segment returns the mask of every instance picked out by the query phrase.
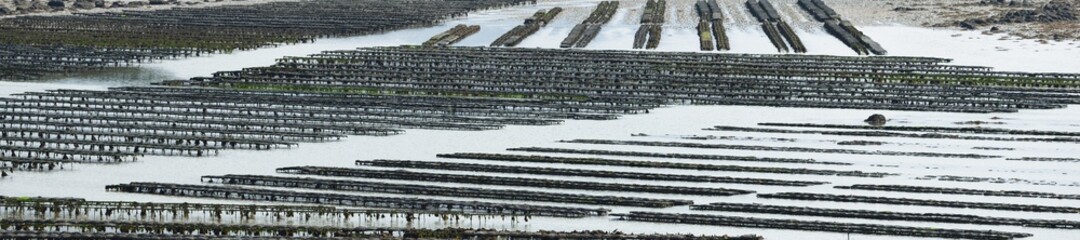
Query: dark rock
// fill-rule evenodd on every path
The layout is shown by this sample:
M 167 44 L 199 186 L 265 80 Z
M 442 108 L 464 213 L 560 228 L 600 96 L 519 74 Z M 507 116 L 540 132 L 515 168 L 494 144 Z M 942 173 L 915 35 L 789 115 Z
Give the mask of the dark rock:
M 972 30 L 977 29 L 979 25 L 976 23 L 971 19 L 963 21 L 962 21 L 958 23 L 958 27 L 959 25 L 960 27 L 968 30 Z
M 51 0 L 46 4 L 50 7 L 54 9 L 62 9 L 66 7 L 66 5 L 64 1 L 60 0 Z
M 887 118 L 884 115 L 880 114 L 873 114 L 865 120 L 863 121 L 873 125 L 878 126 L 883 125 L 887 122 Z
M 150 0 L 148 3 L 151 5 L 163 5 L 168 3 L 164 0 Z
M 4 5 L 0 5 L 0 15 L 6 15 L 13 14 L 15 13 L 15 9 L 11 7 Z
M 968 19 L 961 23 L 961 27 L 965 28 L 966 29 L 976 29 L 980 26 L 988 25 L 992 23 L 987 20 L 983 19 Z

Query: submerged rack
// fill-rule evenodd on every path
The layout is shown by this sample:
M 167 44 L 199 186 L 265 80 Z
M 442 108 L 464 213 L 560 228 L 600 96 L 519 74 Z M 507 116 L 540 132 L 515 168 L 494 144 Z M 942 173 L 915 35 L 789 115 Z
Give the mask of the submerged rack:
M 752 172 L 763 173 L 793 174 L 846 176 L 859 177 L 873 177 L 878 178 L 888 176 L 892 174 L 877 172 L 847 171 L 799 168 L 765 167 L 734 165 L 723 165 L 650 161 L 635 161 L 616 159 L 563 157 L 536 155 L 493 154 L 481 153 L 454 153 L 452 154 L 438 154 L 438 158 L 472 159 L 517 162 L 555 163 L 581 165 L 597 165 L 669 169 L 678 169 L 708 171 Z M 605 144 L 610 143 L 620 145 L 616 142 L 580 140 L 565 142 L 576 143 Z M 818 185 L 822 182 L 802 182 L 801 184 Z
M 1001 156 L 976 154 L 923 152 L 885 151 L 875 151 L 848 149 L 805 148 L 803 147 L 779 147 L 747 145 L 709 144 L 699 143 L 677 142 L 637 141 L 610 140 L 600 139 L 576 139 L 574 140 L 563 140 L 559 142 L 570 143 L 612 145 L 651 146 L 686 148 L 723 149 L 743 150 L 766 151 L 801 152 L 871 155 L 900 156 L 931 157 L 960 158 L 982 159 L 997 158 Z M 881 173 L 864 173 L 859 172 L 850 174 L 856 176 L 865 175 L 871 177 L 883 177 L 891 174 Z
M 772 214 L 831 217 L 867 219 L 950 223 L 996 225 L 1004 225 L 1061 229 L 1080 229 L 1080 221 L 1032 219 L 992 217 L 962 214 L 924 213 L 909 213 L 882 211 L 836 209 L 770 205 L 759 204 L 723 203 L 712 203 L 705 205 L 691 205 L 691 210 L 708 211 L 719 211 Z
M 300 167 L 286 167 L 277 169 L 277 173 L 342 177 L 348 177 L 395 180 L 404 180 L 434 182 L 461 183 L 500 186 L 515 186 L 560 189 L 571 189 L 584 190 L 674 194 L 716 196 L 728 196 L 742 194 L 747 190 L 737 190 L 721 188 L 681 187 L 653 185 L 589 182 L 585 181 L 556 180 L 533 178 L 484 176 L 480 175 L 443 174 L 406 171 L 400 170 L 379 170 L 306 166 Z
M 426 199 L 365 196 L 304 192 L 243 188 L 157 183 L 137 183 L 113 185 L 106 186 L 106 190 L 122 192 L 209 198 L 252 200 L 280 202 L 327 204 L 344 206 L 423 210 L 456 212 L 474 214 L 500 214 L 530 216 L 572 217 L 604 215 L 610 210 L 604 209 L 596 209 L 497 203 Z
M 892 185 L 855 184 L 848 186 L 834 186 L 834 188 L 841 189 L 899 192 L 916 193 L 927 193 L 940 194 L 963 195 L 987 196 L 1008 197 L 1043 198 L 1059 199 L 1080 200 L 1080 194 L 1062 194 L 1046 192 L 1011 190 L 987 190 L 977 189 L 955 188 L 932 187 L 922 186 Z
M 627 214 L 612 214 L 622 220 L 667 223 L 727 226 L 738 227 L 766 228 L 832 232 L 917 237 L 976 239 L 985 239 L 1006 240 L 1029 237 L 1034 235 L 1027 233 L 1010 232 L 987 230 L 973 230 L 932 228 L 871 224 L 864 224 L 833 222 L 759 218 L 716 215 L 690 214 L 678 214 L 647 212 L 631 212 Z
M 929 139 L 950 139 L 969 140 L 992 141 L 1040 142 L 1057 142 L 1080 143 L 1080 138 L 1072 137 L 1004 137 L 974 136 L 955 134 L 948 134 L 932 132 L 910 133 L 895 132 L 879 130 L 872 130 L 856 131 L 846 130 L 842 131 L 826 130 L 796 130 L 772 128 L 739 127 L 731 126 L 713 126 L 704 130 L 711 131 L 748 132 L 777 133 L 794 134 L 813 134 L 843 136 L 880 137 L 924 138 Z M 1009 160 L 1015 160 L 1010 158 Z
M 596 205 L 631 206 L 660 208 L 692 204 L 692 201 L 627 197 L 605 196 L 528 191 L 487 189 L 481 188 L 445 187 L 427 185 L 395 184 L 367 181 L 351 181 L 305 178 L 294 178 L 248 175 L 226 175 L 222 176 L 202 176 L 203 182 L 258 186 L 282 187 L 363 192 L 374 192 L 429 196 L 444 196 L 493 199 L 534 201 L 572 203 Z
M 813 193 L 781 192 L 783 193 L 763 194 L 757 194 L 759 198 L 823 201 L 869 203 L 900 205 L 927 206 L 931 206 L 951 208 L 964 208 L 987 209 L 1009 211 L 1043 212 L 1062 213 L 1080 213 L 1080 207 L 1058 206 L 1051 206 L 1027 204 L 994 203 L 978 202 L 948 201 L 902 198 L 878 197 L 851 195 L 821 194 Z
M 482 172 L 494 172 L 562 176 L 584 176 L 606 178 L 613 178 L 693 182 L 728 183 L 759 185 L 792 186 L 809 186 L 825 184 L 827 182 L 781 180 L 775 179 L 751 178 L 742 178 L 723 176 L 689 175 L 667 174 L 610 171 L 554 168 L 494 165 L 484 164 L 475 164 L 452 162 L 435 162 L 388 160 L 379 160 L 365 161 L 359 160 L 355 164 L 365 166 L 388 167 L 423 169 L 431 169 Z M 750 194 L 754 191 L 732 189 L 729 195 Z M 450 156 L 452 158 L 461 156 Z
M 614 156 L 644 157 L 655 158 L 677 158 L 682 159 L 705 160 L 739 161 L 756 162 L 792 163 L 809 164 L 838 165 L 852 165 L 851 163 L 822 161 L 811 159 L 782 158 L 743 156 L 696 154 L 670 153 L 647 152 L 582 149 L 551 148 L 537 147 L 521 147 L 519 148 L 508 148 L 507 151 L 533 152 L 540 153 L 561 153 L 591 155 Z

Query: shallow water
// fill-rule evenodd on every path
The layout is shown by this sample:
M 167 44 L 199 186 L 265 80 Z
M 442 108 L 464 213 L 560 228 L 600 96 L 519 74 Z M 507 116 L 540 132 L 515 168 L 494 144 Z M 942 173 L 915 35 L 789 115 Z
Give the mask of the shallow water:
M 749 145 L 987 154 L 1009 157 L 1080 157 L 1080 148 L 1068 143 L 1028 143 L 927 139 L 846 137 L 834 136 L 703 131 L 707 126 L 724 125 L 752 127 L 761 122 L 859 124 L 868 114 L 881 113 L 892 119 L 889 125 L 958 126 L 952 123 L 1003 117 L 1001 128 L 1080 131 L 1080 111 L 1075 107 L 1052 110 L 1028 110 L 1007 114 L 984 114 L 727 106 L 674 106 L 653 110 L 650 114 L 626 116 L 616 121 L 569 121 L 557 126 L 510 126 L 501 130 L 480 132 L 412 130 L 403 135 L 384 137 L 353 136 L 339 142 L 302 144 L 292 149 L 265 151 L 224 151 L 217 157 L 194 158 L 147 156 L 134 163 L 105 165 L 79 164 L 68 170 L 44 173 L 21 172 L 0 181 L 0 195 L 19 196 L 80 197 L 95 200 L 233 202 L 228 201 L 105 192 L 104 185 L 141 181 L 198 184 L 200 175 L 247 174 L 275 175 L 274 168 L 306 165 L 352 167 L 355 160 L 384 159 L 456 161 L 495 164 L 512 163 L 434 158 L 437 153 L 472 152 L 530 154 L 503 150 L 512 147 L 551 147 L 804 158 L 855 163 L 851 166 L 780 164 L 726 161 L 705 161 L 717 164 L 795 167 L 890 172 L 902 175 L 878 179 L 826 176 L 655 169 L 526 163 L 512 165 L 651 172 L 824 181 L 833 184 L 803 188 L 789 187 L 623 180 L 615 182 L 739 188 L 766 193 L 787 191 L 909 197 L 913 198 L 1072 206 L 1080 206 L 1080 201 L 1068 200 L 911 194 L 834 189 L 835 185 L 866 184 L 893 184 L 1078 193 L 1079 186 L 939 182 L 913 179 L 925 175 L 949 175 L 1018 178 L 1051 181 L 1065 185 L 1080 181 L 1077 163 L 1007 161 L 1003 159 L 966 159 L 673 148 L 570 144 L 555 141 L 580 138 L 713 143 Z M 326 50 L 419 43 L 457 24 L 480 24 L 483 30 L 457 45 L 483 47 L 539 9 L 560 6 L 567 9 L 549 25 L 521 43 L 520 47 L 556 47 L 572 26 L 588 14 L 596 1 L 545 1 L 538 5 L 480 12 L 430 28 L 396 31 L 379 35 L 319 40 L 311 43 L 148 64 L 139 69 L 93 74 L 43 82 L 0 82 L 0 95 L 60 88 L 94 89 L 208 75 L 214 72 L 273 64 L 276 57 L 304 55 Z M 860 28 L 895 55 L 946 57 L 955 59 L 954 64 L 992 66 L 1002 70 L 1080 72 L 1080 61 L 1074 61 L 1078 47 L 1071 43 L 1040 44 L 1026 40 L 1002 41 L 979 33 L 900 26 L 866 26 Z M 710 234 L 759 234 L 771 239 L 849 239 L 847 234 L 614 221 L 609 216 L 580 219 L 537 218 L 528 222 L 492 221 L 470 226 L 562 230 L 592 229 L 634 232 L 668 232 Z M 631 194 L 639 197 L 690 199 L 700 204 L 714 202 L 754 202 L 770 204 L 914 212 L 958 213 L 1005 217 L 1080 220 L 1076 214 L 1035 213 L 866 204 L 757 199 L 753 196 L 707 197 L 660 194 Z M 998 226 L 985 226 L 732 213 L 727 215 L 892 224 L 896 225 L 1028 232 L 1036 235 L 1032 239 L 1074 239 L 1075 231 Z M 625 3 L 588 49 L 629 49 L 640 5 Z M 758 27 L 728 28 L 734 53 L 776 53 Z M 698 51 L 694 27 L 674 21 L 665 27 L 659 51 Z M 811 54 L 854 55 L 847 47 L 820 29 L 797 29 Z M 684 140 L 664 134 L 753 137 L 766 140 Z M 865 140 L 890 142 L 883 146 L 836 146 L 837 140 Z M 614 214 L 640 210 L 670 212 L 691 212 L 685 207 L 661 209 L 613 207 Z M 698 163 L 702 161 L 629 157 L 606 157 L 625 159 Z M 850 239 L 904 239 L 892 237 L 852 235 Z M 1013 151 L 976 150 L 971 147 L 1011 147 Z M 545 190 L 562 192 L 627 195 L 615 192 Z M 547 178 L 614 181 L 594 178 L 535 176 Z M 771 141 L 766 138 L 795 138 L 794 142 Z M 646 133 L 652 137 L 632 137 L 631 133 Z M 572 204 L 535 203 L 545 205 L 583 206 Z M 432 184 L 450 186 L 468 186 L 464 184 Z M 429 227 L 444 224 L 434 220 Z M 549 154 L 559 156 L 581 156 L 565 154 Z
M 933 158 L 782 152 L 750 152 L 746 151 L 591 145 L 558 143 L 557 140 L 585 138 L 701 142 L 667 137 L 631 137 L 630 133 L 669 134 L 719 134 L 740 136 L 796 138 L 795 142 L 710 140 L 705 142 L 749 145 L 999 154 L 1009 157 L 1032 156 L 1074 156 L 1080 153 L 1072 144 L 988 142 L 976 141 L 843 137 L 807 135 L 753 134 L 703 131 L 699 129 L 714 125 L 752 126 L 758 122 L 771 121 L 857 124 L 870 113 L 882 113 L 894 120 L 889 124 L 948 126 L 957 121 L 987 119 L 992 115 L 855 110 L 775 108 L 728 106 L 681 106 L 659 109 L 650 114 L 629 116 L 613 121 L 569 121 L 563 125 L 542 127 L 512 126 L 502 130 L 477 132 L 411 130 L 403 135 L 387 137 L 352 137 L 340 142 L 303 144 L 292 150 L 252 151 L 224 151 L 220 156 L 203 158 L 146 157 L 135 163 L 111 165 L 80 164 L 69 170 L 47 173 L 20 173 L 0 183 L 0 191 L 6 195 L 27 196 L 76 196 L 94 200 L 177 201 L 205 201 L 209 200 L 107 192 L 103 191 L 104 185 L 140 181 L 199 184 L 199 176 L 226 174 L 254 174 L 273 175 L 276 167 L 305 165 L 353 167 L 353 160 L 390 159 L 433 161 L 447 161 L 630 171 L 827 181 L 834 184 L 802 188 L 729 184 L 705 184 L 657 181 L 614 180 L 621 183 L 643 183 L 678 186 L 719 187 L 749 189 L 764 193 L 789 191 L 907 197 L 929 199 L 1077 206 L 1077 200 L 1068 200 L 912 194 L 833 189 L 832 185 L 869 184 L 895 184 L 1040 191 L 1063 193 L 1080 193 L 1080 187 L 977 183 L 932 182 L 912 179 L 924 175 L 950 175 L 1023 178 L 1064 182 L 1076 181 L 1080 171 L 1071 163 L 1007 161 L 1003 159 L 941 159 Z M 547 164 L 524 164 L 435 158 L 434 154 L 457 152 L 505 152 L 505 148 L 526 146 L 740 155 L 810 158 L 826 161 L 853 162 L 854 166 L 835 166 L 788 164 L 758 164 L 730 161 L 705 161 L 716 164 L 781 166 L 842 170 L 853 169 L 899 173 L 903 175 L 878 179 L 846 177 L 681 170 L 674 170 Z M 606 216 L 582 219 L 560 219 L 540 218 L 516 224 L 515 229 L 617 229 L 633 232 L 685 232 L 719 234 L 757 233 L 775 240 L 804 235 L 816 239 L 846 239 L 844 234 L 682 225 L 657 225 L 644 223 L 609 221 Z M 706 197 L 663 194 L 631 194 L 640 197 L 690 199 L 698 203 L 721 202 L 753 202 L 770 204 L 915 212 L 959 213 L 1005 217 L 1059 219 L 1078 219 L 1074 214 L 1036 213 L 865 204 L 758 199 L 752 196 Z M 1080 130 L 1069 124 L 1077 115 L 1076 108 L 1045 111 L 1029 111 L 1005 115 L 1008 128 L 1035 129 Z M 1064 239 L 1071 235 L 1070 231 L 1012 227 L 991 227 L 956 224 L 942 224 L 785 216 L 761 214 L 729 213 L 735 215 L 772 218 L 803 219 L 976 229 L 989 229 L 1035 233 L 1037 239 Z M 838 146 L 825 140 L 871 140 L 893 142 L 915 142 L 921 145 L 864 147 L 860 146 Z M 684 207 L 661 209 L 613 207 L 615 213 L 640 210 L 671 212 L 691 212 Z M 973 150 L 971 146 L 1014 147 L 1016 151 L 995 151 Z M 702 162 L 691 160 L 657 159 L 624 157 L 628 159 L 681 162 Z M 627 193 L 547 190 L 562 192 L 632 195 Z M 612 181 L 585 177 L 537 177 L 547 178 Z M 872 164 L 897 165 L 893 168 L 871 167 Z M 859 236 L 855 239 L 890 239 L 883 237 Z M 469 186 L 465 184 L 433 184 L 449 186 Z M 583 205 L 545 203 L 541 205 Z

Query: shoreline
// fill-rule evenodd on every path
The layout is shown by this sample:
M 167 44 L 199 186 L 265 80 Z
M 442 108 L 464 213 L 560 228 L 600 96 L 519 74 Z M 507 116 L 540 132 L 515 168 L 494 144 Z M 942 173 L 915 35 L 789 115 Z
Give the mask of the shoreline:
M 149 3 L 155 1 L 124 0 L 114 1 L 96 1 L 102 3 L 102 6 L 95 5 L 91 8 L 77 8 L 75 2 L 82 2 L 85 0 L 66 0 L 63 9 L 48 8 L 27 13 L 15 14 L 0 14 L 0 19 L 14 18 L 28 16 L 68 16 L 78 14 L 88 14 L 112 12 L 133 11 L 153 11 L 177 8 L 199 8 L 225 6 L 248 5 L 261 4 L 279 2 L 295 2 L 303 0 L 200 0 L 163 1 L 163 3 L 157 4 Z M 4 0 L 0 2 L 0 7 L 15 7 L 18 0 Z M 41 2 L 47 4 L 48 0 L 22 0 L 34 3 Z M 119 4 L 124 5 L 117 7 Z

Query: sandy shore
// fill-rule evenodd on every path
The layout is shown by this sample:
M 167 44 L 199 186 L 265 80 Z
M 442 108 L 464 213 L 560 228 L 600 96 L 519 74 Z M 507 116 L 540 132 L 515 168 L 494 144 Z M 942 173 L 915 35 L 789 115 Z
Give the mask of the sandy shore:
M 826 0 L 825 2 L 837 11 L 844 20 L 850 21 L 859 26 L 899 25 L 925 27 L 962 29 L 957 23 L 970 19 L 984 19 L 997 17 L 1012 11 L 1034 10 L 1040 8 L 1051 0 L 1029 0 L 1027 5 L 1010 6 L 1006 5 L 983 4 L 981 0 L 906 0 L 902 1 L 892 0 Z M 1074 30 L 1080 28 L 1080 21 L 1063 21 L 1049 23 L 1037 22 L 998 24 L 987 24 L 973 30 L 988 33 L 1003 33 L 1022 38 L 1050 40 L 1080 40 L 1080 33 Z M 773 0 L 781 14 L 788 18 L 788 22 L 805 27 L 805 23 L 814 23 L 808 14 L 796 5 L 797 0 Z M 1080 7 L 1080 1 L 1073 0 L 1075 6 Z

